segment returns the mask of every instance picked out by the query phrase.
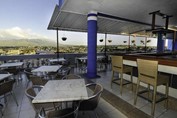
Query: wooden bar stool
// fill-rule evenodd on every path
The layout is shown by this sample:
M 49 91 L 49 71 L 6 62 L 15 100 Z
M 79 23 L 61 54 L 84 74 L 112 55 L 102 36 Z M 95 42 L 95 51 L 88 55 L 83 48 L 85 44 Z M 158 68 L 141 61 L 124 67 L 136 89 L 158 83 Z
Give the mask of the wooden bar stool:
M 120 92 L 122 96 L 122 89 L 123 85 L 126 85 L 131 83 L 132 85 L 132 91 L 133 89 L 133 84 L 132 75 L 133 67 L 123 65 L 123 56 L 111 56 L 112 66 L 112 73 L 111 86 L 112 89 L 112 83 L 115 83 L 120 85 Z M 123 83 L 123 81 L 124 77 L 123 79 L 123 73 L 130 73 L 131 77 L 130 76 L 130 81 L 127 81 L 127 79 L 125 83 Z M 120 74 L 120 79 L 119 76 L 117 80 L 114 76 L 115 72 Z
M 138 76 L 137 85 L 136 93 L 134 101 L 134 105 L 136 105 L 137 100 L 137 96 L 144 98 L 150 102 L 152 102 L 151 115 L 154 115 L 155 109 L 155 103 L 157 103 L 161 101 L 166 100 L 166 107 L 168 107 L 168 100 L 169 84 L 169 77 L 161 74 L 158 74 L 158 61 L 147 60 L 141 59 L 137 59 L 138 72 Z M 165 94 L 157 100 L 156 98 L 157 94 L 157 86 L 165 84 L 166 86 Z M 147 90 L 139 91 L 140 82 L 142 82 L 148 85 L 148 89 Z M 153 89 L 152 99 L 149 98 L 150 88 L 150 86 L 152 86 L 154 90 Z M 146 93 L 144 92 L 148 92 L 148 96 L 143 96 L 143 93 Z

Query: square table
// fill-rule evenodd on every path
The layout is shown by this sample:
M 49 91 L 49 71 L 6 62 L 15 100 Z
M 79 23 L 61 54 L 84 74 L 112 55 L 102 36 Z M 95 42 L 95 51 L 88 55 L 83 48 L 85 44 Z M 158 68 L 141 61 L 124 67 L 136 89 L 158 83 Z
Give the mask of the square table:
M 32 72 L 56 72 L 63 66 L 61 65 L 54 65 L 56 66 L 52 65 L 54 66 L 42 66 L 38 68 L 31 71 Z
M 37 95 L 33 100 L 32 103 L 41 103 L 58 102 L 64 102 L 71 101 L 84 100 L 88 99 L 88 95 L 84 79 L 70 79 L 68 80 L 52 80 L 48 81 L 44 87 Z
M 11 74 L 0 74 L 0 81 L 1 81 L 13 75 Z
M 23 65 L 23 62 L 14 62 L 12 63 L 5 63 L 0 65 L 0 68 L 4 68 L 13 67 L 18 67 Z

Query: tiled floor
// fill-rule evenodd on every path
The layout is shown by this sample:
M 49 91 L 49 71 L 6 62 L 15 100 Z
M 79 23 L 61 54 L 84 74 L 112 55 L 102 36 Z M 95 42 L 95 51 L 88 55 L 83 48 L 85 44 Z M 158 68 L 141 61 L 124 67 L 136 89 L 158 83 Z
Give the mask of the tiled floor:
M 11 96 L 8 96 L 8 101 L 4 109 L 3 110 L 4 115 L 2 117 L 0 114 L 0 118 L 33 118 L 35 117 L 35 113 L 28 99 L 24 93 L 26 88 L 26 84 L 27 82 L 24 74 L 23 78 L 22 82 L 21 82 L 17 85 L 14 86 L 14 91 L 18 101 L 19 106 L 17 106 L 14 100 Z M 116 109 L 111 105 L 103 99 L 101 98 L 98 106 L 96 110 L 95 111 L 98 115 L 99 117 L 104 118 L 119 118 L 117 117 L 123 118 L 127 118 L 126 116 Z M 84 113 L 79 113 L 79 118 L 94 118 L 95 116 L 96 115 L 92 112 L 86 112 L 83 114 Z M 1 102 L 2 103 L 4 103 L 2 99 Z
M 22 82 L 19 83 L 19 85 L 15 85 L 14 88 L 15 94 L 18 100 L 19 106 L 16 105 L 15 102 L 11 96 L 8 97 L 8 101 L 7 104 L 3 110 L 4 112 L 4 117 L 0 116 L 0 118 L 34 118 L 35 113 L 28 99 L 25 95 L 24 92 L 26 88 L 26 84 L 27 82 L 25 76 L 24 74 Z M 94 79 L 91 81 L 97 82 L 103 85 L 105 89 L 112 93 L 113 93 L 120 98 L 132 105 L 133 105 L 134 93 L 135 92 L 130 91 L 127 86 L 124 87 L 122 97 L 120 94 L 118 85 L 114 84 L 113 85 L 112 90 L 110 86 L 111 71 L 106 71 L 108 72 L 103 72 L 97 73 L 102 77 L 98 79 Z M 126 113 L 125 115 L 118 110 L 105 100 L 102 97 L 96 110 L 96 112 L 100 118 L 127 118 Z M 167 110 L 159 103 L 156 108 L 155 117 L 160 118 L 177 118 L 177 111 L 170 110 Z M 150 114 L 151 106 L 148 102 L 140 98 L 138 98 L 137 104 L 135 107 L 139 109 L 148 114 Z M 79 118 L 93 118 L 95 117 L 93 112 L 87 112 L 83 115 L 82 113 L 79 113 Z M 3 103 L 3 99 L 1 102 Z
M 121 97 L 120 93 L 120 89 L 119 85 L 113 84 L 112 88 L 111 89 L 110 85 L 111 73 L 112 75 L 111 71 L 109 71 L 105 72 L 98 73 L 101 77 L 101 78 L 96 80 L 96 82 L 97 82 L 103 85 L 105 89 L 114 94 L 120 98 L 127 102 L 133 106 L 135 105 L 133 105 L 134 99 L 134 91 L 133 93 L 130 89 L 131 86 L 124 86 L 123 89 L 123 93 Z M 177 118 L 177 111 L 175 111 L 170 109 L 166 110 L 163 103 L 159 103 L 155 105 L 157 106 L 156 107 L 155 116 L 153 117 L 160 118 Z M 138 96 L 137 105 L 135 107 L 139 109 L 149 115 L 151 114 L 151 103 L 150 103 L 143 99 L 139 97 Z

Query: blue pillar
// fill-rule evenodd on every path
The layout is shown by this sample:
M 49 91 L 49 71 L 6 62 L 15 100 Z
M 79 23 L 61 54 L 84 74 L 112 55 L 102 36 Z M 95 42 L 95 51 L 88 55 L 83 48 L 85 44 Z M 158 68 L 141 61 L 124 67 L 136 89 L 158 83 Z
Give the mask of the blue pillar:
M 88 45 L 87 43 L 88 47 L 87 58 L 88 58 L 87 63 L 87 77 L 90 78 L 96 78 L 97 76 L 97 50 L 96 51 L 97 45 L 97 13 L 95 12 L 90 12 L 88 15 L 87 24 L 88 32 L 87 36 L 88 34 Z
M 172 50 L 173 40 L 174 39 L 168 39 L 168 45 L 167 49 L 170 50 Z
M 61 8 L 62 4 L 63 6 L 64 1 L 65 0 L 59 0 L 59 8 Z
M 158 34 L 157 47 L 157 52 L 163 52 L 164 50 L 164 40 L 161 38 L 163 38 L 163 34 L 160 32 Z
M 177 40 L 175 40 L 174 46 L 174 50 L 177 51 Z

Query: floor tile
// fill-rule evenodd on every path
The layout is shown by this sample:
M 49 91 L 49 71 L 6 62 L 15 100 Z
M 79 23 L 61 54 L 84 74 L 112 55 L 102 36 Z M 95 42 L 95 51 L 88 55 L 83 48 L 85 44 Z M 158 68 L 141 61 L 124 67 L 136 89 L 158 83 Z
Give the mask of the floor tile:
M 173 110 L 167 110 L 167 111 L 160 115 L 158 118 L 177 118 L 177 112 Z
M 18 101 L 19 105 L 18 108 L 14 100 L 11 95 L 8 98 L 8 102 L 5 108 L 4 109 L 4 114 L 3 118 L 34 118 L 35 114 L 35 113 L 28 99 L 25 95 L 24 93 L 26 88 L 26 83 L 27 83 L 25 74 L 24 76 L 23 74 L 23 80 L 18 83 L 19 84 L 14 86 L 14 91 Z M 112 89 L 110 85 L 111 75 L 111 71 L 106 71 L 108 72 L 101 72 L 97 73 L 101 76 L 101 78 L 92 80 L 95 82 L 102 84 L 104 88 L 105 89 L 122 99 L 128 103 L 126 104 L 130 104 L 133 105 L 134 99 L 134 92 L 129 89 L 129 86 L 124 86 L 122 95 L 120 95 L 120 86 L 115 84 L 113 84 Z M 101 98 L 97 108 L 95 109 L 95 113 L 101 118 L 127 118 L 126 116 L 110 104 L 106 100 Z M 162 104 L 157 104 L 156 108 L 155 117 L 160 118 L 177 118 L 177 111 L 169 110 L 171 109 L 167 110 L 165 109 Z M 150 114 L 151 110 L 151 104 L 145 100 L 141 98 L 138 98 L 136 106 L 131 108 L 135 108 L 135 107 L 143 111 L 142 113 L 146 112 L 144 113 Z M 89 111 L 84 113 L 80 112 L 79 111 L 79 115 L 78 118 L 95 118 L 95 115 L 93 111 Z M 31 86 L 31 85 L 32 84 L 28 85 Z M 4 100 L 0 101 L 3 102 L 3 101 Z

